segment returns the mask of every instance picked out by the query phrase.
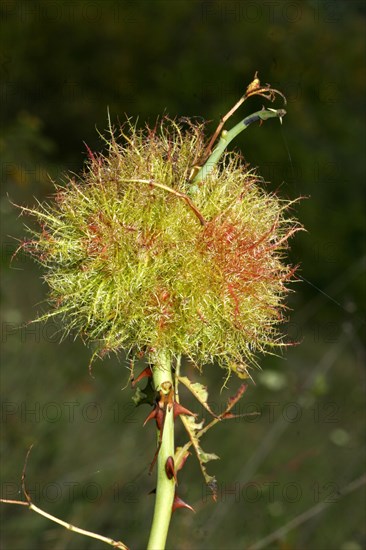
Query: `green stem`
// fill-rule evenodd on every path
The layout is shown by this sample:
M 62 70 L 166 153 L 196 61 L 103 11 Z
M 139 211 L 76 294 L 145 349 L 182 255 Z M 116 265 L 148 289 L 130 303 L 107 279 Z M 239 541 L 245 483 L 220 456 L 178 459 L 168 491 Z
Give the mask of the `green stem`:
M 223 129 L 219 141 L 206 162 L 200 169 L 193 180 L 193 186 L 207 177 L 207 176 L 215 166 L 229 144 L 236 136 L 244 130 L 252 123 L 260 120 L 262 121 L 276 117 L 281 119 L 287 112 L 283 109 L 276 110 L 272 109 L 263 109 L 248 116 L 228 131 Z
M 166 462 L 169 457 L 174 457 L 174 419 L 173 406 L 167 406 L 166 411 L 163 430 L 161 435 L 158 430 L 158 445 L 161 436 L 161 445 L 158 451 L 157 466 L 157 478 L 156 497 L 154 513 L 147 550 L 164 550 L 171 518 L 175 491 L 175 478 L 169 479 L 166 473 L 165 468 Z M 162 392 L 166 395 L 173 389 L 173 382 L 171 366 L 171 359 L 168 353 L 162 352 L 157 354 L 152 358 L 153 368 L 153 381 L 154 387 L 157 392 Z

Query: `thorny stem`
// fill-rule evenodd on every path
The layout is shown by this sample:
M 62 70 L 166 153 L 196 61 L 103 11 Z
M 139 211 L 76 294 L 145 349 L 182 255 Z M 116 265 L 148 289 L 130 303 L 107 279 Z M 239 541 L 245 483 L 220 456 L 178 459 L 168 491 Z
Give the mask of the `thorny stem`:
M 167 459 L 174 456 L 174 421 L 173 402 L 174 398 L 173 389 L 173 382 L 171 366 L 171 359 L 168 353 L 164 352 L 160 352 L 155 354 L 153 358 L 153 384 L 155 389 L 167 403 L 165 411 L 164 421 L 162 430 L 157 431 L 158 456 L 157 461 L 157 478 L 156 497 L 154 513 L 147 550 L 164 550 L 171 518 L 175 491 L 175 478 L 169 479 L 165 470 Z

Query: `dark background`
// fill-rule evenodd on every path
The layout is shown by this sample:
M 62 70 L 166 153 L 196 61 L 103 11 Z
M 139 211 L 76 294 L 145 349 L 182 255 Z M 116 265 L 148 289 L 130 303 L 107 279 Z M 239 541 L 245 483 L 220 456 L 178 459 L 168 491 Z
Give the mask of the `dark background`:
M 203 449 L 219 454 L 222 460 L 208 463 L 208 471 L 218 478 L 219 494 L 215 505 L 207 495 L 194 456 L 190 457 L 180 477 L 179 493 L 196 509 L 196 515 L 181 509 L 173 518 L 167 548 L 192 550 L 260 548 L 361 550 L 366 544 L 364 485 L 357 483 L 364 469 L 364 363 L 363 276 L 365 261 L 363 208 L 365 123 L 365 4 L 360 1 L 138 1 L 132 2 L 52 0 L 29 2 L 3 1 L 1 7 L 1 89 L 2 113 L 1 161 L 2 267 L 2 498 L 19 499 L 20 479 L 27 448 L 34 443 L 27 470 L 27 480 L 34 504 L 75 525 L 124 541 L 133 549 L 145 547 L 155 498 L 147 494 L 155 485 L 147 471 L 154 452 L 154 428 L 141 426 L 150 409 L 132 407 L 127 368 L 123 354 L 97 362 L 91 379 L 87 370 L 91 351 L 69 338 L 60 343 L 55 324 L 19 326 L 36 317 L 47 292 L 39 268 L 21 253 L 11 262 L 19 238 L 25 238 L 24 220 L 12 203 L 31 205 L 48 197 L 66 170 L 79 171 L 87 155 L 83 140 L 95 151 L 104 148 L 97 132 L 107 128 L 107 108 L 114 124 L 128 115 L 153 124 L 158 114 L 197 116 L 212 121 L 209 130 L 245 91 L 257 69 L 261 79 L 284 91 L 289 103 L 282 128 L 275 120 L 246 130 L 234 144 L 267 181 L 266 187 L 287 198 L 306 197 L 296 206 L 296 214 L 307 230 L 292 239 L 291 259 L 302 277 L 287 302 L 292 310 L 286 330 L 289 340 L 300 344 L 285 350 L 282 357 L 265 357 L 240 406 L 240 412 L 261 411 L 261 415 L 219 425 L 203 439 Z M 103 549 L 102 543 L 76 535 L 23 508 L 1 504 L 4 549 Z M 205 367 L 202 376 L 187 367 L 188 376 L 208 385 L 212 402 L 217 408 L 236 390 L 236 379 L 220 394 L 224 373 L 214 366 Z M 261 107 L 254 99 L 242 108 L 234 120 Z M 280 528 L 280 534 L 267 542 L 261 540 Z M 178 442 L 184 442 L 182 431 L 178 431 Z

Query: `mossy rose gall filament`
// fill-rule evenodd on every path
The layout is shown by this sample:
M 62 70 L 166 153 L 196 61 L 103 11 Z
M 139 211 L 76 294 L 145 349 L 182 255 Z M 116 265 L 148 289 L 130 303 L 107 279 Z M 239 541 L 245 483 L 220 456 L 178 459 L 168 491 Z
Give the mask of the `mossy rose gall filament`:
M 153 129 L 138 131 L 128 124 L 118 136 L 111 131 L 107 152 L 103 155 L 92 154 L 83 174 L 77 180 L 71 175 L 66 185 L 57 187 L 53 200 L 34 209 L 26 209 L 40 222 L 40 228 L 25 245 L 45 268 L 50 300 L 55 310 L 44 316 L 59 314 L 63 319 L 66 330 L 78 333 L 85 339 L 97 342 L 101 353 L 122 349 L 141 350 L 168 350 L 172 355 L 188 355 L 198 366 L 214 361 L 244 377 L 246 364 L 255 362 L 255 353 L 268 351 L 282 343 L 278 325 L 283 318 L 284 300 L 293 270 L 286 262 L 287 240 L 300 227 L 288 214 L 289 203 L 266 191 L 261 181 L 235 154 L 226 154 L 219 166 L 214 168 L 205 179 L 193 187 L 189 180 L 192 167 L 204 150 L 203 126 L 192 123 L 184 129 L 174 121 L 165 119 Z

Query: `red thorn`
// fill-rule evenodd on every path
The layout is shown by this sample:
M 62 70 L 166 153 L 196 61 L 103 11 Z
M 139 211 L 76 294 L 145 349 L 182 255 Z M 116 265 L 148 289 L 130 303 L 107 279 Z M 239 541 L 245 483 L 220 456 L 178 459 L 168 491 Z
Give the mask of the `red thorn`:
M 166 461 L 165 466 L 165 471 L 167 476 L 169 480 L 173 478 L 177 484 L 177 479 L 176 475 L 175 468 L 174 460 L 172 456 L 169 456 Z
M 159 442 L 155 453 L 152 461 L 149 468 L 149 475 L 151 475 L 159 453 L 161 445 L 161 442 Z
M 179 415 L 183 414 L 185 415 L 197 417 L 197 414 L 192 412 L 181 405 L 180 403 L 174 402 L 173 409 L 174 407 L 174 419 Z
M 143 426 L 145 426 L 149 420 L 150 420 L 157 417 L 158 408 L 156 405 L 154 408 L 145 420 L 143 424 Z
M 229 412 L 225 412 L 221 417 L 223 419 L 232 419 L 238 416 L 233 413 Z
M 160 432 L 161 435 L 162 433 L 163 427 L 164 425 L 165 413 L 163 409 L 161 409 L 157 404 L 156 421 L 157 427 Z
M 190 510 L 195 513 L 195 510 L 191 506 L 184 502 L 181 498 L 176 495 L 175 495 L 172 507 L 172 512 L 179 508 L 186 508 Z
M 163 428 L 164 422 L 164 414 L 165 416 L 164 410 L 160 408 L 158 404 L 156 404 L 154 408 L 145 420 L 143 424 L 144 427 L 147 423 L 147 422 L 155 418 L 158 429 L 161 433 Z
M 180 463 L 177 469 L 177 471 L 180 471 L 183 467 L 184 466 L 186 461 L 188 457 L 192 453 L 188 452 L 187 453 L 183 458 Z
M 134 387 L 136 383 L 137 383 L 142 379 L 146 377 L 152 377 L 152 372 L 150 367 L 149 366 L 145 368 L 136 379 L 132 381 L 132 387 Z

